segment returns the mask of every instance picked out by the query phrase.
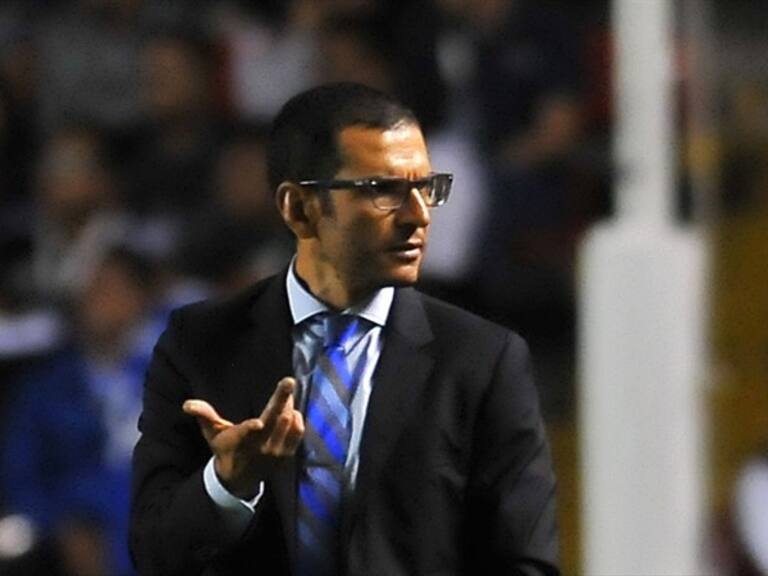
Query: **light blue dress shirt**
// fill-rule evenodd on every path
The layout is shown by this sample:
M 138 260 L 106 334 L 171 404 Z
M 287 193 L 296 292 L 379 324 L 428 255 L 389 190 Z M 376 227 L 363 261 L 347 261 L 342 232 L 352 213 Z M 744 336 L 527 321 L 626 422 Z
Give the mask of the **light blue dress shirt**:
M 374 293 L 370 298 L 347 309 L 341 313 L 356 315 L 368 321 L 364 323 L 367 329 L 360 341 L 350 352 L 350 361 L 354 363 L 359 355 L 365 355 L 364 369 L 351 403 L 352 431 L 345 466 L 345 486 L 348 491 L 354 490 L 359 464 L 359 449 L 367 408 L 373 385 L 373 375 L 383 349 L 383 333 L 394 297 L 394 287 L 385 287 Z M 246 528 L 265 489 L 264 481 L 260 483 L 257 495 L 251 501 L 244 501 L 231 494 L 222 486 L 215 473 L 212 457 L 204 469 L 204 483 L 209 496 L 219 507 L 233 532 L 240 533 Z M 298 279 L 294 271 L 295 257 L 286 276 L 287 297 L 293 322 L 292 332 L 294 344 L 293 364 L 295 369 L 297 360 L 296 342 L 308 337 L 306 326 L 301 323 L 319 313 L 334 311 L 314 296 Z M 299 377 L 296 390 L 297 408 L 305 412 L 308 386 L 309 382 Z

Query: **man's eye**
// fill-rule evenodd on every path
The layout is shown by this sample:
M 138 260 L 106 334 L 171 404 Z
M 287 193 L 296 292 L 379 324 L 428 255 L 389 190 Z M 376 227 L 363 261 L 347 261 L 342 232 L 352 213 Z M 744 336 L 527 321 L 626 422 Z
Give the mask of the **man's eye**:
M 398 181 L 385 181 L 378 181 L 372 182 L 371 191 L 378 196 L 396 196 L 402 194 L 403 183 Z

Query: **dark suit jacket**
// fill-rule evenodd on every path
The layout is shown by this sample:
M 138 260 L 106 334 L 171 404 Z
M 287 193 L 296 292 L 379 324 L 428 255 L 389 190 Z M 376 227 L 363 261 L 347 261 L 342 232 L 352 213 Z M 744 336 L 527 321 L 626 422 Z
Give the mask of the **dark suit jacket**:
M 356 490 L 344 513 L 342 538 L 344 573 L 353 575 L 477 574 L 479 566 L 489 566 L 487 574 L 558 574 L 555 481 L 524 341 L 506 329 L 408 288 L 396 291 L 362 437 Z M 290 317 L 283 275 L 257 284 L 245 294 L 227 302 L 197 304 L 175 313 L 156 347 L 146 383 L 140 440 L 134 454 L 131 550 L 141 574 L 290 574 L 295 555 L 296 459 L 287 460 L 267 478 L 265 494 L 245 535 L 227 534 L 219 512 L 205 492 L 201 471 L 211 455 L 194 419 L 182 414 L 181 405 L 188 398 L 205 398 L 227 419 L 237 422 L 260 413 L 281 377 L 292 374 Z

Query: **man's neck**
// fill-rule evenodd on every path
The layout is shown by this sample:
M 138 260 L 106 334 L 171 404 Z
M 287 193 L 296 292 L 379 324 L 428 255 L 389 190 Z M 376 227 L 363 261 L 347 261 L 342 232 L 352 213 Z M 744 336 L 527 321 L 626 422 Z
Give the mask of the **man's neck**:
M 336 271 L 309 258 L 303 258 L 299 251 L 295 263 L 295 274 L 297 279 L 311 294 L 331 308 L 337 310 L 345 310 L 371 297 L 376 289 L 359 290 L 349 289 L 338 276 Z

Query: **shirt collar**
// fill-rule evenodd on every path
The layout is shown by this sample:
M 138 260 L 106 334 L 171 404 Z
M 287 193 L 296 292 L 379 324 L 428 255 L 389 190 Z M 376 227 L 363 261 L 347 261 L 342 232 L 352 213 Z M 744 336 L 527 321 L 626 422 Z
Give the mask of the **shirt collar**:
M 289 267 L 286 279 L 286 285 L 289 305 L 294 325 L 298 325 L 305 320 L 319 313 L 330 311 L 329 307 L 313 295 L 301 282 L 295 274 L 295 255 Z M 394 296 L 394 288 L 390 286 L 379 289 L 369 298 L 343 311 L 342 313 L 355 315 L 363 318 L 379 326 L 385 327 Z

